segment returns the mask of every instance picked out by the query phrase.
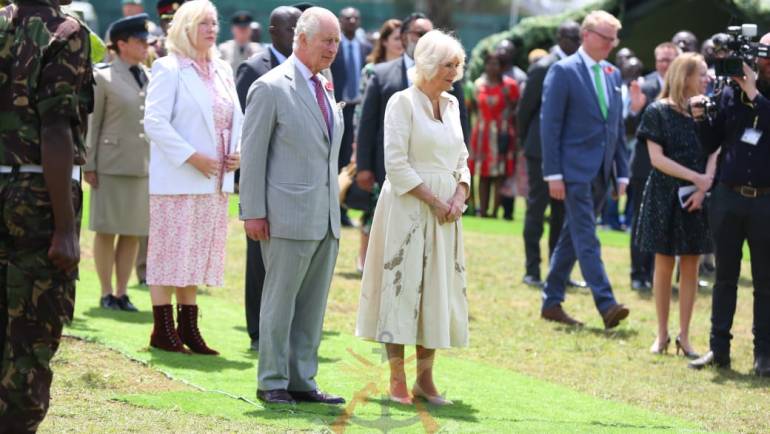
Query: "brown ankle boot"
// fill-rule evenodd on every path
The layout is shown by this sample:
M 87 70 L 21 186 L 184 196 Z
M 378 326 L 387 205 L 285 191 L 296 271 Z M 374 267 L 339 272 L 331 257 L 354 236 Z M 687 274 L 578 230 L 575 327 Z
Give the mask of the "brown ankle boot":
M 154 327 L 151 336 L 150 346 L 152 347 L 171 352 L 190 353 L 184 346 L 174 326 L 173 309 L 171 305 L 162 305 L 153 307 Z
M 177 304 L 177 320 L 178 326 L 177 331 L 182 341 L 192 352 L 207 355 L 219 355 L 217 351 L 212 349 L 207 346 L 200 333 L 197 322 L 198 314 L 198 305 L 183 305 Z

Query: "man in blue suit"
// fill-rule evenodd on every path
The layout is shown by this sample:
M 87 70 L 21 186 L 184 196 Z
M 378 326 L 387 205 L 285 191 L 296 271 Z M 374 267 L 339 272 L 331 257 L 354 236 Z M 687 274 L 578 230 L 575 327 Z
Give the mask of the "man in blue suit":
M 550 197 L 565 202 L 566 219 L 552 258 L 550 271 L 545 284 L 541 315 L 544 319 L 571 325 L 583 325 L 561 309 L 570 272 L 576 260 L 592 292 L 606 329 L 614 328 L 629 315 L 629 310 L 615 300 L 601 257 L 600 244 L 596 234 L 596 216 L 605 200 L 608 186 L 612 181 L 616 186 L 615 193 L 622 196 L 628 182 L 628 168 L 623 125 L 621 91 L 622 80 L 618 70 L 605 60 L 619 40 L 616 36 L 622 25 L 615 17 L 604 11 L 592 11 L 581 24 L 582 44 L 577 53 L 554 64 L 548 71 L 544 85 L 541 115 L 541 129 L 543 164 L 543 177 L 548 183 Z

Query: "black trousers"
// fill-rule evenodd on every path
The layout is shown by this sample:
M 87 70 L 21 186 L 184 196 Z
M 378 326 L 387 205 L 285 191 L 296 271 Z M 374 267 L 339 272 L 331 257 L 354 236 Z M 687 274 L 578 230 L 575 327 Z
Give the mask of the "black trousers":
M 631 280 L 637 280 L 647 282 L 652 282 L 653 278 L 654 258 L 654 254 L 640 250 L 636 237 L 637 227 L 639 223 L 640 212 L 646 179 L 646 178 L 630 178 L 629 189 L 631 193 L 632 219 L 631 228 L 632 228 L 630 245 L 631 263 L 631 269 L 630 276 Z
M 746 198 L 720 183 L 712 194 L 710 220 L 716 254 L 716 280 L 713 292 L 710 343 L 711 350 L 720 357 L 729 356 L 732 324 L 736 308 L 738 282 L 744 241 L 748 241 L 751 258 L 751 268 L 754 291 L 753 319 L 754 351 L 755 355 L 770 355 L 770 195 L 753 198 Z
M 252 340 L 259 340 L 259 328 L 261 301 L 265 276 L 265 269 L 259 241 L 250 240 L 247 236 L 247 253 L 246 264 L 245 287 L 245 307 L 247 330 L 249 335 Z
M 529 188 L 523 234 L 524 238 L 526 261 L 526 274 L 540 279 L 541 275 L 540 270 L 541 257 L 540 246 L 540 240 L 544 231 L 544 222 L 545 212 L 550 204 L 549 235 L 549 257 L 553 252 L 559 237 L 560 232 L 564 222 L 564 205 L 562 201 L 552 200 L 549 194 L 547 182 L 543 180 L 542 167 L 542 160 L 538 158 L 526 157 Z
M 354 126 L 354 117 L 356 106 L 358 104 L 347 103 L 343 109 L 344 131 L 341 141 L 338 163 L 338 171 L 345 167 L 350 163 L 352 155 L 352 147 L 355 135 Z

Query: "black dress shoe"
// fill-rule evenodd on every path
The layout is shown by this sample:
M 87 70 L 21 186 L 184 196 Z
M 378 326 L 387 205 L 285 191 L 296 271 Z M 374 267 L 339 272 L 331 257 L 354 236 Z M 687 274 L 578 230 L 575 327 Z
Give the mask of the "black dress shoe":
M 138 310 L 131 302 L 128 296 L 124 294 L 122 297 L 115 298 L 117 306 L 121 310 L 131 312 L 138 312 Z
M 259 340 L 257 339 L 252 339 L 250 345 L 249 351 L 258 353 L 259 351 Z
M 314 390 L 310 391 L 293 391 L 288 393 L 298 402 L 310 402 L 337 405 L 343 404 L 346 402 L 344 398 L 325 393 L 319 390 Z
M 542 288 L 544 284 L 538 277 L 531 275 L 525 275 L 522 280 L 523 283 L 529 286 L 533 287 Z
M 576 288 L 587 288 L 588 286 L 586 282 L 577 280 L 569 279 L 567 283 L 568 288 L 569 287 Z
M 713 351 L 709 351 L 699 358 L 692 361 L 688 364 L 689 368 L 697 370 L 703 369 L 704 367 L 711 366 L 715 366 L 718 368 L 730 369 L 730 359 L 728 355 L 728 357 L 715 355 Z
M 120 309 L 117 303 L 117 300 L 111 293 L 100 298 L 100 307 L 105 309 L 114 310 L 118 310 Z
M 646 281 L 638 280 L 632 280 L 631 284 L 631 288 L 636 291 L 647 291 L 651 289 L 652 288 L 648 285 Z
M 257 390 L 257 398 L 262 402 L 268 404 L 296 404 L 296 402 L 286 389 L 276 389 L 272 390 Z
M 756 355 L 754 363 L 754 372 L 756 376 L 763 377 L 770 377 L 770 356 L 764 355 Z

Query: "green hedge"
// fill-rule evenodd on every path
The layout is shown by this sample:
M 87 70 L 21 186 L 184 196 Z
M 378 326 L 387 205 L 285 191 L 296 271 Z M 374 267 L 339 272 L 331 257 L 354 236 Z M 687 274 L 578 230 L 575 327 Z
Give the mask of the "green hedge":
M 483 63 L 482 56 L 484 52 L 494 49 L 499 42 L 505 39 L 514 40 L 518 48 L 517 53 L 516 64 L 526 70 L 528 64 L 527 55 L 532 49 L 539 48 L 549 49 L 553 44 L 555 32 L 559 25 L 566 19 L 572 19 L 579 22 L 587 15 L 589 11 L 599 9 L 606 10 L 612 13 L 617 11 L 619 4 L 619 0 L 598 0 L 583 8 L 569 11 L 556 15 L 525 17 L 514 27 L 506 31 L 492 35 L 481 40 L 472 51 L 469 66 L 469 79 L 474 80 L 480 76 L 483 71 Z

